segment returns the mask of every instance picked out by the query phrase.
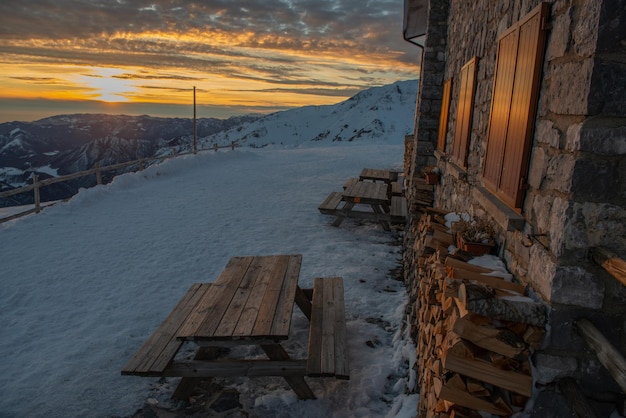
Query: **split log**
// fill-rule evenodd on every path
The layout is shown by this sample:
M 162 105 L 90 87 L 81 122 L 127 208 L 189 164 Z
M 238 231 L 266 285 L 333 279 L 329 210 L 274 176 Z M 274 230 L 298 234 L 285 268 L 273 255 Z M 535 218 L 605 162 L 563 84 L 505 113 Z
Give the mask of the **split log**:
M 462 284 L 459 288 L 459 303 L 462 308 L 472 313 L 502 320 L 529 324 L 537 326 L 542 326 L 545 324 L 546 314 L 544 305 L 534 302 L 507 300 L 495 297 L 491 292 L 483 286 L 472 284 Z
M 623 391 L 626 392 L 626 361 L 622 355 L 588 319 L 578 319 L 574 324 L 588 345 L 596 355 L 601 364 L 605 367 Z
M 617 255 L 606 248 L 602 247 L 595 247 L 592 251 L 593 260 L 610 274 L 624 285 L 626 285 L 626 261 L 618 257 Z
M 520 295 L 524 295 L 525 291 L 525 287 L 521 285 L 507 281 L 500 277 L 494 275 L 490 275 L 460 268 L 447 267 L 447 271 L 448 277 L 458 279 L 466 279 L 472 281 L 476 281 L 494 288 L 514 292 Z
M 501 416 L 508 416 L 511 414 L 511 410 L 502 409 L 488 401 L 474 396 L 467 392 L 461 390 L 457 388 L 446 385 L 443 385 L 438 396 L 440 399 L 445 400 L 464 407 Z
M 491 327 L 475 325 L 469 317 L 457 318 L 453 326 L 452 330 L 460 337 L 467 340 L 480 347 L 503 355 L 510 358 L 518 356 L 526 347 L 524 340 L 513 332 L 507 329 L 498 329 Z
M 448 350 L 443 360 L 443 367 L 450 371 L 485 382 L 504 389 L 526 396 L 530 397 L 532 392 L 532 377 L 513 371 L 500 369 L 483 360 L 467 358 L 457 354 L 452 350 Z
M 449 267 L 463 269 L 475 272 L 482 273 L 492 273 L 494 270 L 479 266 L 467 263 L 449 256 L 445 260 L 445 265 Z

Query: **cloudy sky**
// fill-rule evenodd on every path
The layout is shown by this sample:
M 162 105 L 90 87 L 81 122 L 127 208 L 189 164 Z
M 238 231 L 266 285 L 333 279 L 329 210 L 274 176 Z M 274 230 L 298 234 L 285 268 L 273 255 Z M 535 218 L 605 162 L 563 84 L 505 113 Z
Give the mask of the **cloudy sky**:
M 419 49 L 402 40 L 402 0 L 78 0 L 1 0 L 0 8 L 0 121 L 33 119 L 54 114 L 86 111 L 192 117 L 193 113 L 193 89 L 195 85 L 199 117 L 225 117 L 235 114 L 273 111 L 298 106 L 336 103 L 366 88 L 417 77 Z

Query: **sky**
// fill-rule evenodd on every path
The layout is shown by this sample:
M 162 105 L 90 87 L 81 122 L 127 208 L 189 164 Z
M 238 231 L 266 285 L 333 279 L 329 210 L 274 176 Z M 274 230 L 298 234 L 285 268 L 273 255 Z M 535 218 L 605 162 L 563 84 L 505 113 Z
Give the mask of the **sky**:
M 197 117 L 221 117 L 251 113 L 267 113 L 294 107 L 337 103 L 366 88 L 418 78 L 418 49 L 402 39 L 403 2 L 398 0 L 287 0 L 241 1 L 221 0 L 199 1 L 177 0 L 3 0 L 0 4 L 0 122 L 15 120 L 28 121 L 55 114 L 96 112 L 193 117 L 193 91 L 196 87 Z

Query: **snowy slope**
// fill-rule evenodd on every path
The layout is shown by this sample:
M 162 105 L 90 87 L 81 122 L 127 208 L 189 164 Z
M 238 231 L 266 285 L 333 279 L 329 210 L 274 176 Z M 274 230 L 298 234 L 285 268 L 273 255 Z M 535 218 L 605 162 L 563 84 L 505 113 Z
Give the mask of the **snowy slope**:
M 261 147 L 270 144 L 297 145 L 313 141 L 340 141 L 344 142 L 372 140 L 392 140 L 413 131 L 415 104 L 418 83 L 415 79 L 408 81 L 400 81 L 390 85 L 368 89 L 341 103 L 327 106 L 309 106 L 275 113 L 201 139 L 201 145 L 208 147 L 216 143 L 221 145 L 233 142 L 245 146 Z
M 122 367 L 195 281 L 213 281 L 231 256 L 294 253 L 303 254 L 301 285 L 310 286 L 314 277 L 336 275 L 344 277 L 351 370 L 351 380 L 309 379 L 318 400 L 300 402 L 280 378 L 226 379 L 224 383 L 240 392 L 240 401 L 250 417 L 409 417 L 415 413 L 417 395 L 404 395 L 415 349 L 399 330 L 407 297 L 403 284 L 388 274 L 400 264 L 399 238 L 375 225 L 346 220 L 339 229 L 331 226 L 332 219 L 317 212 L 317 206 L 331 190 L 339 190 L 347 177 L 358 175 L 362 167 L 401 168 L 404 132 L 379 141 L 331 143 L 312 143 L 295 147 L 242 148 L 173 159 L 139 173 L 121 175 L 110 184 L 80 191 L 72 200 L 47 208 L 40 214 L 0 225 L 0 263 L 2 267 L 0 301 L 0 417 L 129 417 L 150 398 L 158 399 L 160 406 L 167 406 L 176 379 L 143 378 L 119 375 Z M 295 316 L 287 349 L 298 357 L 306 354 L 306 318 Z

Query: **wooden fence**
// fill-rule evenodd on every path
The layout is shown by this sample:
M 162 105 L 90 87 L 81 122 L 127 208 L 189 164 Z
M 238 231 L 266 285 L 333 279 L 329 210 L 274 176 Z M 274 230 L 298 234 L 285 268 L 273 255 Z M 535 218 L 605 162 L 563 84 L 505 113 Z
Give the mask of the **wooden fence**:
M 42 187 L 91 175 L 95 175 L 97 185 L 102 184 L 102 172 L 117 170 L 136 165 L 137 171 L 141 171 L 145 166 L 164 161 L 168 159 L 191 154 L 195 154 L 199 151 L 195 150 L 191 152 L 182 153 L 161 157 L 154 157 L 115 164 L 106 166 L 102 166 L 97 162 L 92 169 L 74 173 L 63 176 L 40 180 L 37 175 L 33 175 L 32 184 L 0 193 L 0 198 L 4 198 L 33 191 L 34 197 L 34 207 L 25 211 L 17 213 L 7 217 L 0 218 L 0 223 L 6 222 L 21 217 L 34 213 L 39 213 L 43 206 L 40 200 L 40 190 Z M 199 150 L 200 151 L 216 151 L 223 148 L 231 148 L 233 151 L 237 145 L 233 142 L 229 145 L 219 146 L 216 144 L 212 147 Z

